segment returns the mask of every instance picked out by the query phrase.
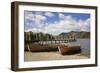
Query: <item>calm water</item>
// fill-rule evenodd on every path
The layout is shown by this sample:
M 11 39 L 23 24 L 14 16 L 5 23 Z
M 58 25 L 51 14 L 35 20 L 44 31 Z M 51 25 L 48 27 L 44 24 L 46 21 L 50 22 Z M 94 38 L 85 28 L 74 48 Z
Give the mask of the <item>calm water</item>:
M 72 46 L 73 45 L 80 45 L 81 47 L 82 53 L 88 56 L 89 58 L 90 56 L 90 39 L 77 39 L 77 41 L 68 43 L 68 45 Z

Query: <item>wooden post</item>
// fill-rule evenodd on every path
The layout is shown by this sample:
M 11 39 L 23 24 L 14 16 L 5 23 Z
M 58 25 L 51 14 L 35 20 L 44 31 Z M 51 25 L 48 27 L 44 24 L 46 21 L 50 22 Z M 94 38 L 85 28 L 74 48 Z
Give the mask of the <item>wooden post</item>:
M 30 31 L 29 33 L 29 40 L 28 38 L 29 42 L 31 40 Z
M 52 43 L 52 34 L 51 36 L 51 45 Z
M 27 48 L 30 53 L 31 51 L 29 45 L 30 44 L 27 44 Z

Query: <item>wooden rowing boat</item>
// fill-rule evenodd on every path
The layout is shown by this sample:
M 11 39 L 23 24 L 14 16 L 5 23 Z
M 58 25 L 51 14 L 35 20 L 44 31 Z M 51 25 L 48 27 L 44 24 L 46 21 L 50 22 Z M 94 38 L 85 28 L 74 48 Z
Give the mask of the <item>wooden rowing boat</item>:
M 50 52 L 59 51 L 59 53 L 63 55 L 67 55 L 79 53 L 81 52 L 81 47 L 79 46 L 72 46 L 70 47 L 66 45 L 44 45 L 36 44 L 32 44 L 30 45 L 26 45 L 25 50 L 25 51 L 34 52 L 48 52 L 52 51 Z
M 58 46 L 58 47 L 60 54 L 65 55 L 69 55 L 79 53 L 81 52 L 81 47 L 79 46 L 70 46 L 72 47 L 64 46 Z

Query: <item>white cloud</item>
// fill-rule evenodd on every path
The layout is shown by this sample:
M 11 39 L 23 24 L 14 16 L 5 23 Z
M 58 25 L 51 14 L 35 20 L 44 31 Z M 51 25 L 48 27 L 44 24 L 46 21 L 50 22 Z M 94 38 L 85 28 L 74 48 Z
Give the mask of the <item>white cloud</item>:
M 45 15 L 49 17 L 53 17 L 55 15 L 53 13 L 49 12 L 45 12 Z
M 46 15 L 47 16 L 50 16 L 48 17 L 53 16 L 52 13 L 45 12 L 47 13 L 45 13 L 46 16 L 43 15 L 41 14 L 42 15 L 36 14 L 35 15 L 31 13 L 26 13 L 27 15 L 26 19 L 32 20 L 34 23 L 34 27 L 32 22 L 31 24 L 28 23 L 26 24 L 31 25 L 32 25 L 32 28 L 27 29 L 26 31 L 41 32 L 47 33 L 55 35 L 57 35 L 63 32 L 75 31 L 75 30 L 79 31 L 77 30 L 82 31 L 90 31 L 90 18 L 89 18 L 85 20 L 81 20 L 83 19 L 77 20 L 75 19 L 71 16 L 70 15 L 66 16 L 64 14 L 60 13 L 59 12 L 59 16 L 58 14 L 60 20 L 58 22 L 56 21 L 53 23 L 51 23 L 45 22 L 47 18 Z
M 64 19 L 65 17 L 65 15 L 61 13 L 58 14 L 58 15 L 60 19 Z
M 25 19 L 28 20 L 34 20 L 34 14 L 31 12 L 29 12 L 25 11 Z
M 77 21 L 70 16 L 69 15 L 67 19 L 60 20 L 58 23 L 50 24 L 46 27 L 45 27 L 44 31 L 46 32 L 44 33 L 49 33 L 55 35 L 57 35 L 63 32 L 76 31 L 76 30 L 79 31 L 77 30 L 82 31 L 90 31 L 90 19 L 84 20 L 85 21 L 81 20 Z M 67 17 L 67 16 L 66 15 L 66 17 Z
M 42 15 L 35 15 L 35 21 L 34 19 L 35 23 L 36 24 L 34 24 L 37 29 L 44 27 L 44 22 L 46 19 L 46 17 Z
M 59 13 L 58 15 L 60 19 L 67 20 L 73 20 L 72 16 L 70 15 L 65 16 L 63 13 Z
M 72 21 L 76 19 L 73 19 L 73 17 L 69 15 L 67 17 L 66 15 L 64 19 L 67 20 L 72 20 Z
M 28 11 L 25 11 L 25 19 L 24 17 L 25 21 L 25 31 L 30 29 L 33 28 L 33 23 L 35 19 L 33 18 L 35 17 L 33 13 Z
M 46 27 L 45 28 L 45 32 L 51 33 L 56 35 L 63 32 L 68 32 L 72 30 L 75 30 L 73 29 L 77 27 L 75 25 L 77 24 L 74 24 L 70 21 L 64 20 L 59 21 L 58 23 L 54 24 L 50 24 Z M 73 25 L 72 26 L 72 24 L 73 24 Z
M 35 15 L 35 21 L 42 21 L 46 20 L 46 17 L 42 15 Z
M 83 21 L 84 20 L 79 20 L 78 25 L 79 25 L 80 31 L 90 31 L 90 19 L 89 18 L 87 19 Z
M 43 15 L 43 12 L 39 11 L 35 12 L 36 15 Z
M 34 31 L 32 30 L 36 31 L 38 31 L 33 29 L 37 28 L 35 29 L 42 29 L 40 28 L 44 27 L 44 22 L 46 19 L 46 17 L 42 15 L 39 15 L 39 13 L 37 14 L 31 13 L 33 12 L 27 12 L 26 10 L 25 15 L 25 31 Z

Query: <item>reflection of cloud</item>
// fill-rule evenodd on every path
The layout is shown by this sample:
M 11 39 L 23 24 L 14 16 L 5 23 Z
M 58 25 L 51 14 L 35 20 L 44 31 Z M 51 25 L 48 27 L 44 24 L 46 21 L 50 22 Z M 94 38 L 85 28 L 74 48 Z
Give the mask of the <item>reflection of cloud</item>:
M 56 21 L 55 19 L 54 23 L 47 23 L 50 21 L 47 21 L 48 17 L 51 17 L 55 15 L 55 14 L 50 12 L 46 12 L 43 14 L 44 13 L 41 14 L 37 13 L 39 14 L 35 14 L 30 12 L 31 13 L 26 13 L 25 18 L 25 28 L 28 28 L 24 30 L 27 31 L 40 32 L 49 33 L 55 35 L 56 35 L 63 32 L 76 31 L 90 31 L 90 18 L 84 19 L 86 20 L 78 19 L 79 20 L 74 19 L 71 15 L 65 15 L 62 13 L 58 13 L 58 17 L 59 21 Z

